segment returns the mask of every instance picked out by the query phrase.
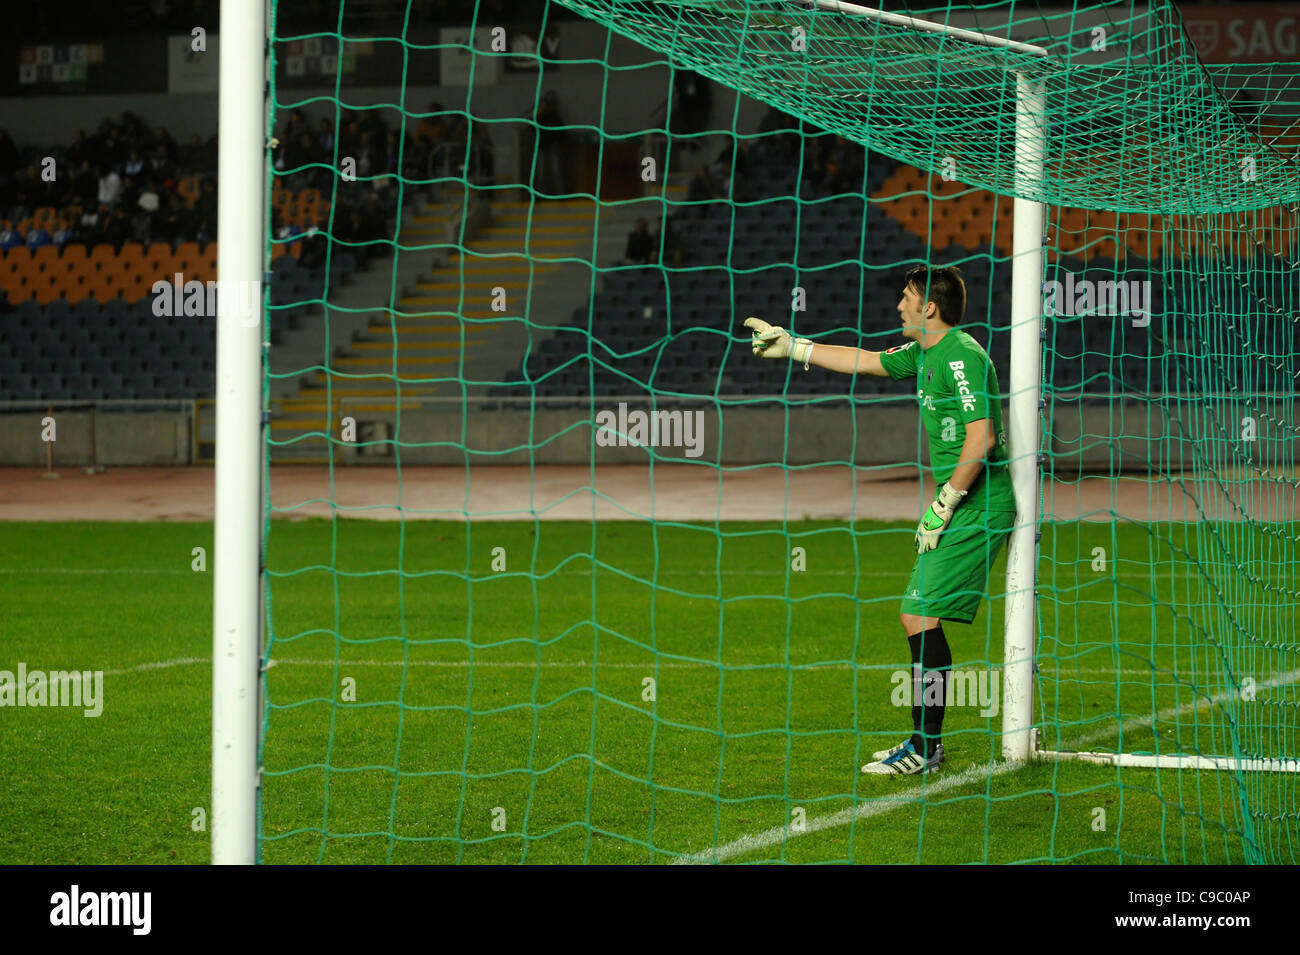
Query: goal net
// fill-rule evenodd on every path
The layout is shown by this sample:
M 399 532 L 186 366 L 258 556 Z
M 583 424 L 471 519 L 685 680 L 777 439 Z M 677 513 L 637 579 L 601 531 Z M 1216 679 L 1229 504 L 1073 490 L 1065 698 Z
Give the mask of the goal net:
M 262 861 L 1296 862 L 1300 670 L 1294 606 L 1300 594 L 1296 497 L 1300 163 L 1279 118 L 1300 114 L 1288 85 L 1261 79 L 1249 92 L 1272 109 L 1245 115 L 1199 58 L 1173 4 L 930 5 L 897 15 L 832 0 L 554 0 L 526 27 L 476 8 L 468 24 L 432 30 L 406 15 L 399 30 L 340 29 L 294 32 L 272 15 L 271 134 L 305 121 L 309 139 L 272 157 L 269 327 L 265 605 L 258 845 Z M 908 267 L 957 264 L 968 284 L 965 329 L 989 352 L 1000 379 L 1020 500 L 1019 537 L 995 566 L 974 622 L 948 630 L 953 651 L 942 770 L 898 781 L 861 775 L 858 768 L 909 731 L 910 661 L 897 616 L 917 519 L 935 494 L 911 384 L 755 359 L 743 321 L 752 314 L 815 341 L 881 350 L 901 343 L 895 307 Z M 275 280 L 277 263 L 307 256 L 317 284 Z M 323 464 L 328 481 L 306 488 L 280 463 Z

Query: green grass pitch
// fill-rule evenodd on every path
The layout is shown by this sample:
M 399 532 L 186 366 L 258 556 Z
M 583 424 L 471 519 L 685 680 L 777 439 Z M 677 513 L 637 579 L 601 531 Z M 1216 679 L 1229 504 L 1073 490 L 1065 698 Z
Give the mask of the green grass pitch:
M 1242 807 L 1231 774 L 1051 763 L 998 768 L 1000 719 L 977 704 L 950 708 L 944 732 L 949 762 L 925 780 L 861 777 L 858 767 L 909 730 L 909 709 L 895 704 L 893 675 L 908 665 L 896 607 L 910 565 L 912 525 L 897 524 L 398 523 L 273 521 L 268 539 L 271 658 L 262 798 L 263 862 L 664 862 L 719 854 L 727 862 L 1242 862 Z M 1 863 L 205 863 L 210 835 L 194 824 L 209 802 L 211 573 L 191 570 L 192 548 L 212 549 L 211 524 L 9 524 L 0 542 L 5 637 L 0 668 L 105 670 L 105 712 L 95 719 L 71 709 L 0 708 Z M 1223 752 L 1213 663 L 1190 636 L 1183 585 L 1158 541 L 1192 534 L 1175 526 L 1072 524 L 1044 527 L 1036 719 L 1050 720 L 1052 748 L 1114 749 L 1122 722 L 1126 751 Z M 1002 601 L 995 593 L 971 626 L 948 626 L 957 670 L 986 671 L 1001 664 Z M 792 548 L 803 547 L 807 570 L 791 570 Z M 1103 571 L 1090 563 L 1098 545 L 1111 556 Z

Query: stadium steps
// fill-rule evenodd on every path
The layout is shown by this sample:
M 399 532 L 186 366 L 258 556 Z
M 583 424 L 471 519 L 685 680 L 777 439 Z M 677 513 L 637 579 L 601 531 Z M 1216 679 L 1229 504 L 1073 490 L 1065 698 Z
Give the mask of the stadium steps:
M 326 364 L 326 328 L 332 357 L 328 359 L 331 367 L 342 372 L 339 356 L 347 353 L 354 339 L 367 334 L 374 323 L 387 323 L 393 304 L 393 288 L 415 282 L 428 268 L 432 252 L 428 247 L 441 241 L 448 223 L 460 214 L 460 200 L 431 205 L 420 202 L 404 210 L 395 259 L 380 259 L 347 286 L 331 288 L 328 306 L 302 321 L 297 329 L 287 331 L 270 356 L 273 377 L 270 384 L 274 410 L 269 432 L 276 442 L 286 442 L 329 427 L 337 437 L 337 423 L 327 421 L 330 394 L 336 416 L 341 398 L 361 402 L 373 397 L 374 404 L 349 406 L 351 411 L 390 413 L 398 411 L 395 388 L 367 364 L 348 368 L 345 374 L 369 376 L 362 378 L 333 378 L 329 392 L 324 388 L 325 374 L 317 369 L 301 375 L 288 373 Z M 320 438 L 274 448 L 274 459 L 307 463 L 326 461 Z M 402 376 L 426 377 L 433 366 L 417 362 L 401 366 Z M 419 386 L 402 386 L 403 397 L 418 395 Z M 401 407 L 418 407 L 407 400 Z M 383 371 L 391 376 L 391 364 Z
M 627 236 L 639 215 L 656 221 L 663 215 L 663 199 L 683 200 L 690 173 L 672 175 L 660 196 L 613 206 L 596 206 L 590 199 L 544 203 L 494 203 L 491 225 L 466 244 L 466 256 L 453 256 L 446 266 L 430 269 L 430 246 L 443 241 L 447 227 L 459 214 L 459 201 L 406 212 L 399 241 L 402 246 L 426 246 L 417 252 L 398 252 L 396 285 L 402 292 L 391 308 L 394 271 L 386 260 L 331 297 L 330 341 L 340 343 L 331 360 L 332 377 L 320 369 L 288 381 L 270 427 L 275 442 L 299 441 L 275 450 L 276 460 L 322 461 L 322 439 L 302 441 L 304 435 L 338 427 L 328 419 L 330 395 L 336 410 L 343 399 L 351 413 L 386 415 L 419 407 L 421 397 L 460 397 L 459 384 L 413 382 L 409 379 L 445 377 L 484 381 L 508 381 L 522 366 L 522 356 L 565 324 L 574 309 L 589 304 L 593 286 L 591 261 L 593 229 L 599 227 L 595 260 L 605 270 L 622 256 Z M 293 350 L 279 348 L 283 367 L 301 368 L 324 363 L 324 324 L 318 319 L 306 320 Z M 492 288 L 507 288 L 507 312 L 491 311 Z M 399 345 L 400 402 L 391 370 L 395 340 Z M 595 289 L 603 286 L 602 273 L 596 272 Z

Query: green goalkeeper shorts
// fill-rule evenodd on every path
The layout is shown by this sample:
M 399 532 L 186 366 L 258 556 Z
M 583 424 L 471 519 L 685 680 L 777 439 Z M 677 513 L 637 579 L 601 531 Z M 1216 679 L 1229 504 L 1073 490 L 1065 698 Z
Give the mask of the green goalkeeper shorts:
M 972 621 L 987 590 L 990 572 L 1000 550 L 1015 525 L 1015 512 L 989 511 L 968 507 L 957 509 L 934 550 L 917 555 L 900 608 L 903 613 L 968 623 Z

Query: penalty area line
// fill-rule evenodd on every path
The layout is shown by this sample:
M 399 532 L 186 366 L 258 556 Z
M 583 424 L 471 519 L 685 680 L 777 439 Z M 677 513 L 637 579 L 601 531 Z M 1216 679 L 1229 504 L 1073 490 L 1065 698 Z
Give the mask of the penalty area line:
M 950 790 L 998 776 L 1017 768 L 1020 764 L 999 760 L 991 765 L 973 765 L 953 775 L 946 776 L 934 782 L 912 787 L 895 795 L 871 798 L 859 804 L 828 815 L 807 820 L 802 829 L 793 831 L 789 825 L 774 827 L 766 831 L 741 837 L 713 851 L 675 858 L 670 864 L 701 864 L 722 862 L 801 836 L 849 824 L 859 819 L 866 819 L 903 807 L 916 804 L 928 794 L 940 795 Z
M 789 825 L 774 827 L 763 832 L 740 837 L 713 850 L 679 856 L 669 864 L 704 864 L 721 862 L 801 836 L 844 825 L 923 801 L 927 794 L 940 794 L 980 780 L 990 780 L 1014 770 L 1034 765 L 1038 760 L 1031 758 L 1028 762 L 997 761 L 990 764 L 975 764 L 953 775 L 943 777 L 937 782 L 923 784 L 891 796 L 871 798 L 859 804 L 826 816 L 807 820 L 801 830 L 792 830 Z M 1117 728 L 1103 726 L 1075 742 L 1081 748 L 1157 722 L 1162 722 L 1227 700 L 1240 691 L 1225 691 L 1203 699 L 1158 711 L 1155 717 L 1132 717 Z M 1261 687 L 1275 687 L 1300 682 L 1300 668 L 1260 682 Z

